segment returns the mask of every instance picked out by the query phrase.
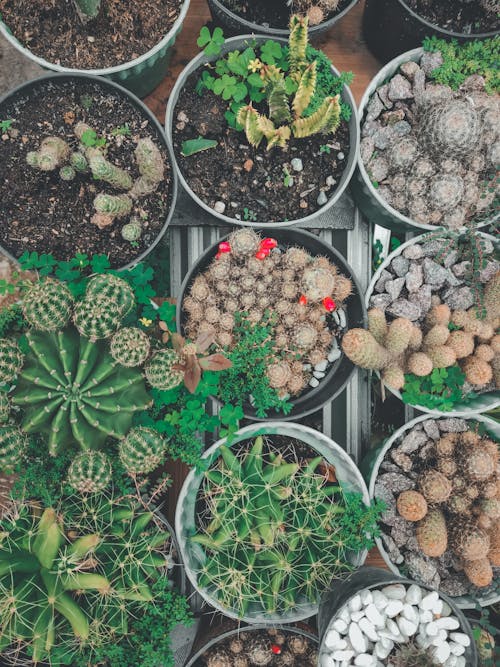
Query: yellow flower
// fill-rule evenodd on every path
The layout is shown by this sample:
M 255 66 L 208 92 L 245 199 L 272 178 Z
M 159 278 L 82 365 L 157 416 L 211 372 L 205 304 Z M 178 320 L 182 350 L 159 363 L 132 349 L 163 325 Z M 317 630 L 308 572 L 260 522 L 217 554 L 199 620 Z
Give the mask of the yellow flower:
M 148 327 L 152 325 L 153 321 L 147 318 L 143 317 L 138 321 L 145 327 Z
M 251 60 L 248 65 L 248 70 L 250 70 L 254 73 L 261 69 L 263 65 L 263 63 L 257 58 L 258 59 Z

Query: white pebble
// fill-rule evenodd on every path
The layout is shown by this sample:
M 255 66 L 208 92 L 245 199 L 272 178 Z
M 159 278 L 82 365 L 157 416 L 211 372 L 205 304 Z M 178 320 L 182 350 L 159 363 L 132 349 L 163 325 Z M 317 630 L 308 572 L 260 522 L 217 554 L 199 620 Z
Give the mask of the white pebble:
M 354 663 L 356 666 L 371 667 L 375 666 L 377 662 L 375 656 L 366 653 L 362 653 L 355 658 Z
M 444 630 L 439 630 L 438 635 L 432 639 L 431 644 L 434 646 L 438 646 L 442 643 L 447 641 L 448 636 L 446 631 Z
M 330 187 L 333 187 L 336 183 L 337 182 L 335 178 L 333 176 L 329 175 L 326 179 L 326 185 Z
M 347 633 L 347 627 L 350 621 L 350 614 L 348 609 L 347 606 L 343 606 L 340 612 L 338 613 L 337 618 L 340 619 L 345 622 L 345 626 L 346 630 L 345 630 Z
M 419 647 L 424 649 L 429 647 L 431 644 L 431 638 L 426 635 L 421 630 L 420 632 L 415 638 L 415 642 Z
M 443 665 L 450 656 L 450 646 L 446 641 L 437 646 L 434 652 L 434 656 L 435 660 Z
M 374 648 L 375 654 L 380 660 L 385 660 L 394 648 L 394 642 L 390 640 L 385 639 L 381 639 L 380 641 L 376 643 Z
M 299 158 L 293 158 L 291 161 L 291 166 L 294 171 L 299 172 L 303 170 L 303 164 L 301 159 Z
M 433 607 L 439 599 L 439 595 L 436 591 L 432 591 L 423 598 L 419 604 L 420 608 L 424 610 L 433 610 Z
M 450 642 L 450 649 L 452 654 L 456 656 L 464 655 L 465 651 L 465 646 L 462 645 L 455 642 Z
M 375 604 L 371 604 L 366 607 L 365 616 L 377 627 L 382 628 L 385 624 L 385 620 L 378 610 L 375 606 Z
M 408 587 L 405 598 L 407 603 L 413 605 L 417 605 L 421 601 L 422 597 L 422 590 L 417 584 L 413 584 Z
M 332 628 L 338 632 L 342 635 L 346 634 L 347 632 L 348 627 L 346 622 L 342 619 L 341 618 L 337 618 L 334 622 Z
M 373 603 L 377 610 L 381 610 L 385 608 L 388 604 L 388 600 L 386 596 L 378 590 L 374 590 L 372 594 L 373 599 Z
M 214 205 L 214 207 L 213 207 L 216 212 L 222 214 L 224 213 L 226 207 L 225 203 L 221 201 L 217 201 Z
M 470 639 L 468 635 L 464 633 L 456 632 L 451 632 L 449 636 L 451 640 L 460 644 L 464 646 L 464 647 L 468 647 L 470 644 Z
M 445 616 L 434 621 L 436 625 L 439 629 L 450 630 L 455 630 L 459 628 L 460 624 L 458 620 L 454 617 Z
M 331 655 L 327 654 L 323 654 L 321 658 L 321 667 L 336 667 L 337 663 L 336 662 Z
M 444 667 L 456 667 L 457 663 L 457 657 L 452 654 L 446 661 L 444 664 Z
M 341 352 L 340 349 L 334 349 L 336 350 L 332 350 L 328 355 L 328 361 L 331 362 L 335 361 L 336 360 L 341 356 Z
M 387 597 L 391 599 L 403 600 L 406 595 L 406 588 L 401 584 L 392 584 L 381 589 L 381 592 Z
M 378 635 L 373 624 L 366 618 L 360 619 L 358 624 L 363 633 L 367 636 L 370 641 L 376 642 L 378 639 Z
M 317 378 L 313 377 L 309 382 L 309 385 L 314 388 L 318 386 L 319 386 L 319 381 Z
M 373 600 L 373 596 L 371 591 L 369 589 L 365 589 L 360 593 L 362 605 L 366 607 L 367 605 L 371 604 Z M 336 349 L 338 348 L 333 348 Z
M 420 623 L 424 624 L 432 622 L 434 617 L 433 616 L 432 612 L 429 610 L 425 610 L 427 611 L 421 611 L 419 615 L 420 621 Z
M 325 645 L 329 648 L 331 649 L 336 648 L 337 644 L 340 640 L 340 635 L 336 630 L 332 629 L 327 632 L 327 633 L 325 637 Z
M 325 373 L 324 372 L 314 371 L 313 374 L 314 377 L 318 379 L 321 379 L 325 377 Z
M 466 660 L 464 656 L 458 656 L 456 662 L 456 667 L 466 667 Z
M 328 198 L 324 191 L 320 191 L 320 192 L 317 198 L 317 204 L 320 206 L 322 206 L 327 203 L 328 199 Z
M 436 616 L 440 616 L 442 615 L 443 607 L 443 602 L 440 598 L 432 607 L 431 609 L 432 613 Z
M 356 653 L 352 650 L 346 650 L 342 651 L 335 651 L 332 655 L 333 659 L 339 661 L 350 661 L 351 659 L 355 654 Z
M 347 319 L 345 313 L 346 312 L 342 309 L 338 309 L 339 318 L 340 322 L 340 326 L 343 328 L 345 328 L 347 324 Z
M 428 636 L 433 637 L 437 636 L 438 635 L 439 629 L 435 621 L 432 621 L 425 626 L 425 631 Z
M 324 360 L 314 366 L 314 370 L 319 372 L 323 372 L 326 370 L 328 363 L 326 360 Z
M 401 632 L 404 636 L 409 637 L 413 636 L 416 632 L 418 628 L 417 623 L 413 623 L 405 618 L 400 616 L 397 620 L 397 624 Z
M 367 642 L 366 638 L 362 632 L 357 624 L 353 622 L 350 624 L 348 634 L 350 642 L 357 652 L 362 653 L 366 652 L 367 646 Z
M 390 618 L 394 618 L 395 616 L 399 615 L 403 608 L 403 602 L 400 600 L 390 600 L 387 606 L 384 611 L 386 615 Z
M 365 616 L 365 612 L 362 608 L 360 611 L 356 611 L 351 614 L 351 620 L 355 622 L 357 622 Z
M 414 623 L 419 624 L 419 615 L 415 607 L 407 603 L 404 603 L 402 611 L 402 616 L 408 620 Z M 432 621 L 432 614 L 430 619 Z

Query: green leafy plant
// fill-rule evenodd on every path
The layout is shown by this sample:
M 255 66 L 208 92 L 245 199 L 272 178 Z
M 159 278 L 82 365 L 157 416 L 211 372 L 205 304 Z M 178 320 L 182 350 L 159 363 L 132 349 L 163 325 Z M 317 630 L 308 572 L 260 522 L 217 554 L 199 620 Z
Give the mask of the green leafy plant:
M 182 143 L 181 154 L 185 157 L 189 157 L 197 153 L 216 147 L 218 142 L 214 140 L 205 139 L 200 136 L 197 139 L 187 140 Z
M 435 368 L 429 375 L 422 377 L 411 374 L 405 374 L 405 382 L 402 392 L 402 398 L 404 403 L 423 406 L 444 412 L 451 411 L 457 402 L 468 402 L 476 396 L 475 392 L 470 392 L 465 396 L 463 388 L 465 380 L 465 375 L 457 364 L 448 368 Z
M 131 131 L 129 126 L 127 122 L 125 124 L 119 127 L 112 130 L 112 135 L 115 136 L 129 136 L 131 135 Z
M 203 26 L 200 31 L 197 41 L 197 45 L 204 50 L 205 54 L 209 56 L 219 54 L 224 43 L 224 38 L 222 29 L 220 27 L 216 27 L 212 34 L 207 26 Z
M 87 147 L 102 147 L 106 145 L 106 139 L 103 137 L 98 137 L 97 132 L 91 128 L 87 128 L 80 136 L 80 140 L 83 145 Z
M 243 212 L 243 219 L 246 221 L 256 221 L 257 219 L 257 215 L 253 210 L 249 209 L 246 207 L 244 207 Z
M 284 178 L 283 179 L 283 183 L 285 187 L 290 187 L 293 182 L 292 177 L 286 165 L 283 169 Z
M 10 129 L 13 123 L 13 119 L 9 119 L 5 120 L 1 120 L 0 123 L 0 132 L 5 132 Z
M 331 148 L 328 144 L 324 144 L 320 146 L 320 153 L 324 153 L 329 154 L 331 153 Z
M 258 436 L 251 446 L 248 441 L 232 448 L 221 446 L 219 457 L 206 473 L 201 492 L 207 509 L 199 517 L 199 528 L 189 541 L 204 550 L 198 574 L 198 585 L 209 590 L 222 606 L 244 616 L 250 607 L 256 605 L 267 614 L 291 610 L 305 600 L 314 604 L 333 577 L 352 571 L 351 556 L 372 544 L 369 535 L 377 534 L 377 518 L 380 512 L 380 506 L 365 507 L 361 495 L 345 493 L 339 484 L 330 483 L 322 456 L 307 460 L 299 459 L 293 444 L 274 446 L 271 440 Z

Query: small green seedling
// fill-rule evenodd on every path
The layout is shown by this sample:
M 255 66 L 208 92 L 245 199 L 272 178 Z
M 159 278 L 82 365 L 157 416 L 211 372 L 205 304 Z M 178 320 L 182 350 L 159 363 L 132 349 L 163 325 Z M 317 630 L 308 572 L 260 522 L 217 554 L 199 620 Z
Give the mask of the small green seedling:
M 114 136 L 129 136 L 131 135 L 131 131 L 129 126 L 127 122 L 124 125 L 114 129 L 112 132 L 113 137 Z
M 257 219 L 257 214 L 252 210 L 245 207 L 243 210 L 243 217 L 245 221 L 254 221 L 254 223 Z
M 319 151 L 320 149 L 320 154 L 324 153 L 329 154 L 331 153 L 331 146 L 327 144 L 323 144 L 325 145 L 321 145 Z
M 103 137 L 99 138 L 95 130 L 89 129 L 84 131 L 81 137 L 81 142 L 84 146 L 89 147 L 102 147 L 106 145 L 106 139 Z
M 283 178 L 283 183 L 285 187 L 289 187 L 293 184 L 293 180 L 291 175 L 289 172 L 287 167 L 286 166 L 283 168 L 284 180 Z
M 0 121 L 0 132 L 6 132 L 12 126 L 13 122 L 12 118 L 7 120 L 4 120 Z

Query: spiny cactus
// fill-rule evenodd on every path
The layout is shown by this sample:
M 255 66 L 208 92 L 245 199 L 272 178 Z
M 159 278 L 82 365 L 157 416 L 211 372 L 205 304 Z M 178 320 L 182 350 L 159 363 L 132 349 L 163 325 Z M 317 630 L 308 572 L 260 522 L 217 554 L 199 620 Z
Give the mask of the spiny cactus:
M 431 557 L 438 557 L 444 554 L 448 545 L 448 535 L 445 517 L 442 511 L 436 508 L 432 508 L 422 520 L 417 524 L 416 533 L 417 540 L 420 548 L 425 555 Z
M 422 475 L 419 479 L 419 483 L 422 493 L 427 501 L 431 504 L 444 502 L 449 498 L 452 491 L 452 487 L 451 483 L 447 477 L 436 470 L 429 470 Z
M 109 486 L 112 476 L 112 469 L 111 464 L 107 456 L 102 452 L 91 450 L 80 453 L 73 461 L 68 470 L 67 482 L 77 492 L 81 494 L 88 494 L 99 493 L 103 491 Z
M 258 234 L 251 229 L 246 229 L 244 228 L 233 232 L 229 235 L 228 240 L 231 255 L 237 257 L 242 257 L 249 256 L 257 252 L 261 239 Z M 261 268 L 260 264 L 257 268 Z
M 83 173 L 87 172 L 89 168 L 88 161 L 85 155 L 81 151 L 76 151 L 71 154 L 70 159 L 70 163 L 75 171 Z
M 11 406 L 10 401 L 8 394 L 4 391 L 0 391 L 0 425 L 8 420 L 10 413 Z
M 21 428 L 28 433 L 43 433 L 47 435 L 49 452 L 54 455 L 71 442 L 76 442 L 84 449 L 101 447 L 108 436 L 121 438 L 128 432 L 135 412 L 145 409 L 150 402 L 142 376 L 138 371 L 119 366 L 110 355 L 105 342 L 92 342 L 87 338 L 78 336 L 74 329 L 70 328 L 58 333 L 27 332 L 26 336 L 30 351 L 13 393 L 13 403 L 23 408 Z
M 24 451 L 27 447 L 28 441 L 25 435 L 16 425 L 10 424 L 0 424 L 0 472 L 9 474 L 13 472 L 17 465 L 19 464 Z
M 87 148 L 86 153 L 88 164 L 93 176 L 97 180 L 101 180 L 106 182 L 116 189 L 126 190 L 130 190 L 133 184 L 133 180 L 128 172 L 116 166 L 107 160 L 99 149 L 95 148 Z
M 125 217 L 132 211 L 132 202 L 129 196 L 125 194 L 119 195 L 113 195 L 101 193 L 94 198 L 94 207 L 98 215 L 99 214 L 108 216 L 112 219 Z
M 473 561 L 487 557 L 490 545 L 490 539 L 487 532 L 479 528 L 474 521 L 461 521 L 452 531 L 452 537 L 451 544 L 454 552 L 466 561 Z
M 28 323 L 36 329 L 44 331 L 54 331 L 64 328 L 68 322 L 71 316 L 73 304 L 73 297 L 70 291 L 65 284 L 59 281 L 51 279 L 43 279 L 36 282 L 27 290 L 23 296 L 22 308 L 24 316 Z
M 115 302 L 124 318 L 131 312 L 135 305 L 135 298 L 133 289 L 126 280 L 117 276 L 109 274 L 99 274 L 91 278 L 87 286 L 85 295 L 88 300 L 106 300 Z
M 166 348 L 155 353 L 144 369 L 146 378 L 151 386 L 157 389 L 168 390 L 177 386 L 183 382 L 184 376 L 184 372 L 173 368 L 174 365 L 181 363 L 181 359 L 174 349 Z
M 135 151 L 135 155 L 139 171 L 141 175 L 135 182 L 129 193 L 131 197 L 139 197 L 153 193 L 164 178 L 164 161 L 158 148 L 150 138 L 142 138 L 138 140 Z
M 24 357 L 17 343 L 12 340 L 4 338 L 0 338 L 0 383 L 8 383 L 12 382 L 22 367 L 24 359 Z
M 164 461 L 166 446 L 166 442 L 163 436 L 153 429 L 144 427 L 139 427 L 131 430 L 124 439 L 120 442 L 119 449 L 119 454 L 121 461 L 126 469 L 129 473 L 138 475 L 151 473 Z
M 447 158 L 462 157 L 472 152 L 478 143 L 481 131 L 480 113 L 475 107 L 472 101 L 466 98 L 462 99 L 451 98 L 423 107 L 420 111 L 420 115 L 418 135 L 420 140 L 428 151 L 440 158 Z
M 123 317 L 122 312 L 118 304 L 114 301 L 103 298 L 92 300 L 88 297 L 77 303 L 74 311 L 73 320 L 76 328 L 81 335 L 93 342 L 111 337 L 116 331 L 121 324 Z
M 307 64 L 305 57 L 305 51 L 307 44 L 307 29 L 308 19 L 293 15 L 290 22 L 289 53 L 290 75 L 297 80 L 298 87 L 291 101 L 286 91 L 285 73 L 274 65 L 260 64 L 260 72 L 269 109 L 269 118 L 261 114 L 251 104 L 241 107 L 237 115 L 237 122 L 244 127 L 248 142 L 253 146 L 257 146 L 266 137 L 268 150 L 275 146 L 285 148 L 291 136 L 302 138 L 322 132 L 328 134 L 336 131 L 340 123 L 340 109 L 339 96 L 325 97 L 319 108 L 309 116 L 303 116 L 315 94 L 317 79 L 317 61 Z
M 418 521 L 424 518 L 427 513 L 428 508 L 426 499 L 422 494 L 412 490 L 407 490 L 400 494 L 397 500 L 397 509 L 400 515 L 405 519 L 409 521 Z
M 393 653 L 389 657 L 387 663 L 388 667 L 435 667 L 439 664 L 434 657 L 434 647 L 422 648 L 412 641 L 399 644 Z
M 140 238 L 142 234 L 142 222 L 137 218 L 135 218 L 121 228 L 121 235 L 123 239 L 131 243 L 137 242 Z
M 127 327 L 117 331 L 112 338 L 110 347 L 111 355 L 117 362 L 126 367 L 134 367 L 142 365 L 149 356 L 150 348 L 150 343 L 148 335 L 140 329 L 132 327 Z
M 59 174 L 60 178 L 64 181 L 71 181 L 75 179 L 76 173 L 75 169 L 71 166 L 69 165 L 65 165 L 59 170 Z
M 40 148 L 36 151 L 29 152 L 26 157 L 28 165 L 41 171 L 52 171 L 61 166 L 68 159 L 70 151 L 69 145 L 63 140 L 55 136 L 45 137 L 41 143 Z

